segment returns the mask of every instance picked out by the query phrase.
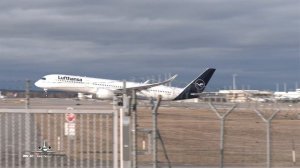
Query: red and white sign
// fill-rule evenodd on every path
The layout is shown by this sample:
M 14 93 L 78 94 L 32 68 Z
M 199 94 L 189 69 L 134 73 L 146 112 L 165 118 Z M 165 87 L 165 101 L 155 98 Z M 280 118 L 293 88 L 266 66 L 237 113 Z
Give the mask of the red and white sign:
M 71 122 L 65 122 L 65 135 L 68 136 L 75 136 L 76 134 L 76 130 L 75 127 L 76 129 L 76 124 Z
M 69 122 L 74 122 L 76 118 L 75 114 L 73 113 L 67 113 L 65 116 L 66 121 Z

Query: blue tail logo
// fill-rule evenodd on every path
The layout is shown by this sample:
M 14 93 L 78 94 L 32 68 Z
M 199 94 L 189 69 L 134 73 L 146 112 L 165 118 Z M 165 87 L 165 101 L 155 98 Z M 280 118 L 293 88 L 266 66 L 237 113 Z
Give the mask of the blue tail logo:
M 206 85 L 204 81 L 201 79 L 199 79 L 194 82 L 195 88 L 196 88 L 198 93 L 202 92 L 204 89 Z

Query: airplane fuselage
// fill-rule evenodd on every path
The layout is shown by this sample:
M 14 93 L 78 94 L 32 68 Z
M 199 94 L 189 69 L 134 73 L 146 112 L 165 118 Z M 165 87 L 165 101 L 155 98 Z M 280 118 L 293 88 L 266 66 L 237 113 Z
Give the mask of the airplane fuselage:
M 112 80 L 106 79 L 86 77 L 68 75 L 58 74 L 50 74 L 52 75 L 47 75 L 42 78 L 35 83 L 36 86 L 42 88 L 46 90 L 52 90 L 67 91 L 81 93 L 92 94 L 96 95 L 97 98 L 102 99 L 112 99 L 114 94 L 113 91 L 118 90 L 122 90 L 123 86 L 123 81 Z M 184 89 L 180 88 L 172 87 L 161 85 L 142 90 L 136 93 L 138 96 L 147 98 L 154 97 L 154 98 L 161 94 L 163 100 L 172 100 Z M 126 82 L 126 87 L 136 87 L 144 85 L 142 83 L 130 82 Z
M 172 87 L 164 86 L 164 84 L 168 83 L 175 79 L 177 75 L 175 75 L 167 80 L 162 82 L 154 83 L 148 83 L 149 81 L 142 83 L 130 82 L 126 82 L 126 85 L 123 89 L 123 81 L 95 78 L 77 76 L 60 74 L 55 74 L 47 75 L 43 77 L 35 83 L 36 86 L 44 89 L 45 90 L 50 90 L 69 91 L 73 92 L 91 94 L 95 95 L 99 99 L 113 99 L 114 95 L 119 95 L 123 93 L 122 91 L 129 93 L 134 90 L 137 91 L 137 97 L 153 98 L 157 98 L 157 96 L 161 94 L 162 100 L 178 100 L 189 99 L 198 97 L 197 94 L 203 92 L 210 79 L 215 72 L 215 68 L 209 68 L 205 70 L 205 71 L 183 88 Z

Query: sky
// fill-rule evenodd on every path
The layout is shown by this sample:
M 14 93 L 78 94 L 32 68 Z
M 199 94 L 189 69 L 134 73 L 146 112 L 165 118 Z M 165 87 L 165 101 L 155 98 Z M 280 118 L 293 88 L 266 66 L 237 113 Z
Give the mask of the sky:
M 28 0 L 5 0 L 0 2 L 0 88 L 23 87 L 24 80 L 29 79 L 33 81 L 47 74 L 58 73 L 124 80 L 132 80 L 141 81 L 151 77 L 164 78 L 165 74 L 179 74 L 172 85 L 182 87 L 188 83 L 208 67 L 212 67 L 217 69 L 208 87 L 211 91 L 231 87 L 233 74 L 237 74 L 236 80 L 238 88 L 275 90 L 278 83 L 282 91 L 285 82 L 289 89 L 294 89 L 298 82 L 300 86 L 300 0 L 161 0 Z

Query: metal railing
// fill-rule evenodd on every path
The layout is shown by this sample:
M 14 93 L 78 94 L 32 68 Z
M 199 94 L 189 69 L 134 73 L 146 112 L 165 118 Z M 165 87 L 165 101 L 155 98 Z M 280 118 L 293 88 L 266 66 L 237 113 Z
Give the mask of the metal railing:
M 0 167 L 49 167 L 105 167 L 103 168 L 117 167 L 115 160 L 117 154 L 117 145 L 113 142 L 117 142 L 116 121 L 118 119 L 116 111 L 110 110 L 67 110 L 27 109 L 0 109 Z M 77 118 L 73 119 L 66 119 L 67 113 L 71 113 Z M 47 151 L 42 151 L 41 147 L 45 141 Z

